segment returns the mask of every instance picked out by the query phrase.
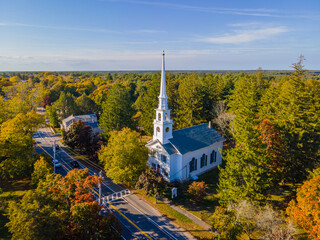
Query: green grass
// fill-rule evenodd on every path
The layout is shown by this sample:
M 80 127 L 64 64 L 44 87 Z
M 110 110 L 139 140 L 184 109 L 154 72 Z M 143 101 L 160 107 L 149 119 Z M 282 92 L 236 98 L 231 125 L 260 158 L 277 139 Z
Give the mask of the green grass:
M 8 202 L 11 201 L 17 201 L 21 199 L 26 192 L 26 191 L 30 189 L 30 179 L 22 179 L 24 180 L 8 181 L 1 181 L 0 183 L 0 187 L 3 191 L 0 195 L 0 240 L 7 240 L 11 239 L 11 235 L 8 231 L 7 227 L 5 225 L 9 220 L 7 216 L 6 217 L 7 212 Z
M 187 231 L 191 234 L 198 239 L 202 239 L 205 240 L 209 239 L 213 239 L 215 235 L 211 232 L 208 231 L 204 229 L 200 226 L 195 223 L 184 215 L 175 210 L 168 205 L 159 200 L 158 200 L 156 205 L 154 197 L 150 197 L 146 196 L 144 191 L 142 190 L 136 190 L 135 193 L 140 197 L 146 201 L 153 207 L 157 209 L 160 213 L 164 215 Z
M 59 128 L 54 128 L 55 133 L 57 133 L 61 134 L 61 129 Z
M 188 185 L 192 182 L 190 182 L 178 186 L 178 197 L 173 200 L 174 203 L 180 207 L 188 211 L 205 222 L 211 225 L 211 221 L 210 219 L 215 209 L 218 204 L 217 193 L 217 188 L 219 172 L 219 168 L 215 168 L 201 175 L 197 181 L 204 181 L 208 186 L 207 194 L 201 202 L 196 202 L 192 200 L 187 192 Z M 171 187 L 168 192 L 164 195 L 171 200 Z

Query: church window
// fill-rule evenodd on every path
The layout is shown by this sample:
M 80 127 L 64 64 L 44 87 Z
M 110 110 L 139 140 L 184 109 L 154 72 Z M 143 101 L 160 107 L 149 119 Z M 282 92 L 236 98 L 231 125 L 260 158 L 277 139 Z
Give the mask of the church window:
M 200 166 L 201 168 L 205 166 L 207 166 L 207 155 L 203 154 L 201 158 Z
M 217 154 L 218 153 L 214 150 L 213 150 L 210 156 L 210 164 L 213 164 L 211 163 L 216 162 Z
M 169 132 L 169 127 L 167 127 L 166 130 L 166 132 Z
M 168 114 L 166 112 L 165 115 L 165 120 L 169 120 Z
M 165 175 L 167 178 L 168 176 L 168 174 L 166 170 L 162 168 L 162 172 L 164 176 Z
M 151 156 L 155 157 L 156 153 L 154 150 L 151 150 L 150 153 Z
M 192 159 L 189 163 L 189 169 L 190 173 L 197 170 L 197 159 L 196 158 L 192 158 Z
M 160 132 L 160 127 L 158 127 L 156 128 L 157 132 Z
M 161 113 L 158 113 L 158 121 L 161 121 Z
M 165 155 L 161 155 L 161 161 L 165 163 L 167 162 L 167 157 Z

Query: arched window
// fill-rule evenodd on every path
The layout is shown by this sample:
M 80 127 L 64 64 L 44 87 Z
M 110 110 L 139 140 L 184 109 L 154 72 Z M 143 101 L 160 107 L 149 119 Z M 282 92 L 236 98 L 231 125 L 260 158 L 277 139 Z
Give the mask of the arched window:
M 207 166 L 207 155 L 203 154 L 201 158 L 200 168 L 201 166 L 201 168 L 205 166 Z
M 190 173 L 197 170 L 197 159 L 196 158 L 192 158 L 192 159 L 189 163 L 189 171 Z
M 161 113 L 158 113 L 158 121 L 161 121 Z
M 217 154 L 218 153 L 214 150 L 213 150 L 210 156 L 210 164 L 214 163 L 215 161 L 216 163 Z
M 167 162 L 167 157 L 166 156 L 161 154 L 161 161 L 165 163 Z
M 165 115 L 165 120 L 169 120 L 168 114 L 166 112 Z

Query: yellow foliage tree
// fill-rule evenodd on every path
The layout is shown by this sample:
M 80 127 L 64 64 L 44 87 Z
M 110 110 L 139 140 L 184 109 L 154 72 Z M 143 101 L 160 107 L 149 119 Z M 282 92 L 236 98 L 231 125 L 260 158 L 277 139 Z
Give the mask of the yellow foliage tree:
M 128 128 L 125 128 L 120 131 L 115 131 L 111 132 L 110 138 L 108 142 L 107 146 L 103 146 L 99 152 L 99 160 L 104 164 L 107 176 L 112 178 L 115 183 L 122 183 L 126 184 L 130 186 L 134 186 L 138 179 L 140 175 L 147 167 L 148 150 L 139 140 L 139 133 L 133 131 Z
M 304 184 L 297 191 L 297 196 L 296 201 L 292 200 L 289 204 L 289 206 L 286 211 L 290 219 L 296 223 L 300 226 L 309 234 L 310 238 L 316 240 L 320 240 L 320 176 L 319 171 L 320 169 L 316 169 L 312 175 L 311 179 L 304 182 Z

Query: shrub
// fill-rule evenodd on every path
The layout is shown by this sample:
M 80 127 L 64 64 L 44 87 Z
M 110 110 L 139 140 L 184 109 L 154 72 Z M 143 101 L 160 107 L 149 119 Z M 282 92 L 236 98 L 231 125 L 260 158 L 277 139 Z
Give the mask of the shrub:
M 207 183 L 206 185 L 204 181 L 200 181 L 202 182 L 193 182 L 193 183 L 189 185 L 188 190 L 187 190 L 191 197 L 191 198 L 197 202 L 201 202 L 206 194 L 206 190 L 208 189 Z

